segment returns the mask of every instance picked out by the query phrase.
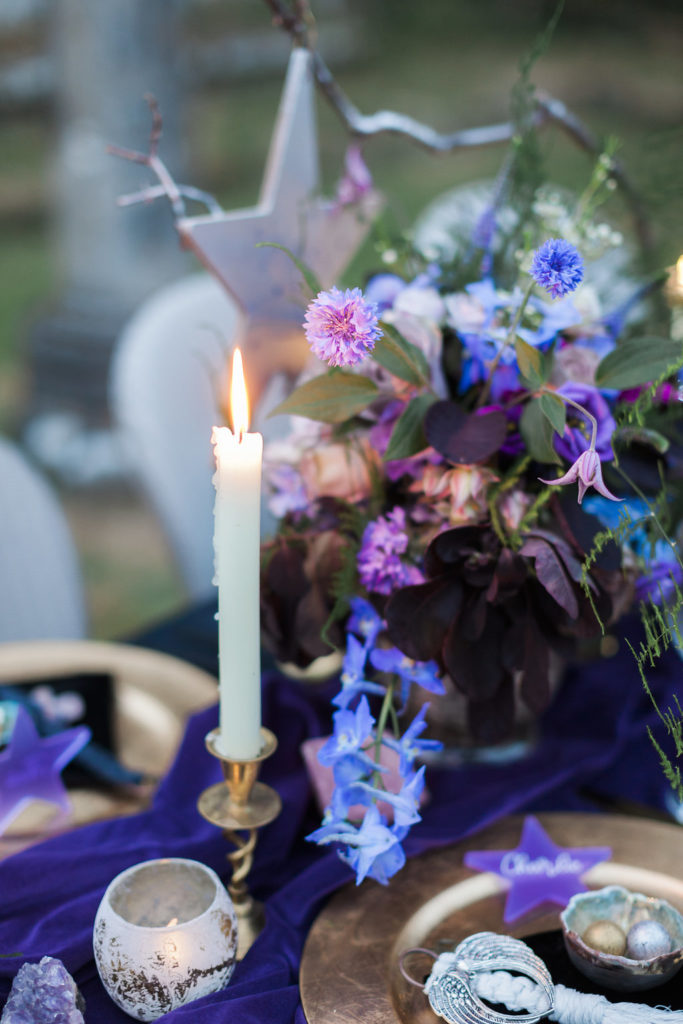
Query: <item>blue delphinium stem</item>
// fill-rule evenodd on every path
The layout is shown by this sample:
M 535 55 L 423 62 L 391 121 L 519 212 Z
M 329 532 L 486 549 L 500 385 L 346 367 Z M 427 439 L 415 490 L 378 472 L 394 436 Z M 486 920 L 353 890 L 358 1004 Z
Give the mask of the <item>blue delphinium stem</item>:
M 374 750 L 374 755 L 375 763 L 379 765 L 381 757 L 381 752 L 383 740 L 383 735 L 389 715 L 393 707 L 395 681 L 395 677 L 387 687 L 377 723 Z M 379 772 L 376 771 L 373 781 L 375 785 L 378 785 L 380 780 Z

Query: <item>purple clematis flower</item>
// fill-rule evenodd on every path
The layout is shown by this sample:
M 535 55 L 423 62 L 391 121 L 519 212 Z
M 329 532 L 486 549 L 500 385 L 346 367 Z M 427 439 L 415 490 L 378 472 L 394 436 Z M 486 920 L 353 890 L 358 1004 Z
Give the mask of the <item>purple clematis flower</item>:
M 309 305 L 306 312 L 304 328 L 307 339 L 314 354 L 332 366 L 351 366 L 360 362 L 373 350 L 376 340 L 383 334 L 378 325 L 376 306 L 366 300 L 359 288 L 347 289 L 343 292 L 333 286 L 328 292 L 321 291 Z
M 357 143 L 351 143 L 347 148 L 344 160 L 344 173 L 338 184 L 335 204 L 338 208 L 357 203 L 368 193 L 372 190 L 373 184 L 372 176 L 364 160 L 361 146 Z
M 546 240 L 534 253 L 530 272 L 536 283 L 550 294 L 552 298 L 560 298 L 575 290 L 583 280 L 584 272 L 583 260 L 577 249 L 564 239 L 551 239 Z
M 614 457 L 611 441 L 616 425 L 607 402 L 598 389 L 590 385 L 569 382 L 562 385 L 557 391 L 558 395 L 565 396 L 585 408 L 597 421 L 597 431 L 594 447 L 601 461 L 611 461 Z M 575 461 L 585 449 L 591 435 L 591 425 L 589 419 L 573 406 L 569 405 L 567 409 L 568 416 L 579 420 L 580 424 L 576 426 L 566 425 L 564 435 L 554 437 L 554 446 L 558 454 L 569 461 Z
M 594 487 L 601 495 L 614 501 L 622 500 L 611 493 L 603 482 L 600 458 L 594 449 L 589 448 L 581 454 L 567 472 L 561 477 L 554 480 L 546 480 L 539 478 L 541 482 L 551 485 L 563 485 L 578 482 L 578 503 L 581 504 L 588 487 Z

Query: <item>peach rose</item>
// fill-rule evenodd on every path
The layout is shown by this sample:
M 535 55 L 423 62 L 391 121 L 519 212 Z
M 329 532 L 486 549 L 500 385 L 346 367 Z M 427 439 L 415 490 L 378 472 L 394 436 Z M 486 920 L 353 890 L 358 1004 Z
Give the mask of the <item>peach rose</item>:
M 307 496 L 312 501 L 323 496 L 340 498 L 354 503 L 370 495 L 372 481 L 370 469 L 373 463 L 378 464 L 378 455 L 367 441 L 363 440 L 354 445 L 336 444 L 326 444 L 304 453 L 299 464 L 299 469 Z
M 440 516 L 452 526 L 457 526 L 478 521 L 486 515 L 487 509 L 486 498 L 488 487 L 499 478 L 490 470 L 476 466 L 463 466 L 446 470 L 437 466 L 427 466 L 421 481 L 417 482 L 412 489 L 424 491 L 425 499 Z

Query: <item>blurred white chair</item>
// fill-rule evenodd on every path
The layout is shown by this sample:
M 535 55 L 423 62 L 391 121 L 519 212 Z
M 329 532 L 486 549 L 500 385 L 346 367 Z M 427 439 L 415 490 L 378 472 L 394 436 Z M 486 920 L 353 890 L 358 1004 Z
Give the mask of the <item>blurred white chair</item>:
M 213 572 L 213 452 L 210 442 L 212 427 L 225 422 L 219 404 L 227 395 L 230 353 L 244 331 L 240 310 L 214 278 L 202 272 L 160 289 L 132 317 L 120 338 L 113 357 L 110 384 L 111 410 L 131 467 L 162 525 L 191 599 L 205 598 L 211 591 Z M 277 371 L 296 372 L 301 357 L 293 357 L 292 366 L 274 357 L 262 330 L 260 335 L 251 331 L 246 343 L 259 355 L 254 364 L 259 379 L 260 398 L 252 422 L 268 439 L 283 427 L 260 416 L 262 409 L 267 413 L 286 393 L 287 379 Z M 262 512 L 262 529 L 268 529 L 268 517 Z M 284 346 L 281 351 L 291 352 L 292 346 Z
M 87 624 L 83 586 L 76 549 L 62 509 L 50 485 L 12 443 L 0 438 L 0 642 L 42 639 L 80 639 L 86 636 Z

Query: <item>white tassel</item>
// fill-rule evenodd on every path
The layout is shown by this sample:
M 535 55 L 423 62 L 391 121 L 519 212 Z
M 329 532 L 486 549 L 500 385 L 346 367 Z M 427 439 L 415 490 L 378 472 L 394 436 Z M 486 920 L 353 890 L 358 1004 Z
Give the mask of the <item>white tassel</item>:
M 683 1024 L 683 1011 L 673 1011 L 663 1007 L 653 1008 L 642 1004 L 620 1003 L 610 1003 L 605 997 L 580 993 L 558 984 L 555 988 L 555 1008 L 547 1019 L 563 1024 Z M 490 1002 L 505 1005 L 509 1010 L 542 1013 L 547 1007 L 546 996 L 531 979 L 512 975 L 503 970 L 474 976 L 474 987 L 478 996 Z

